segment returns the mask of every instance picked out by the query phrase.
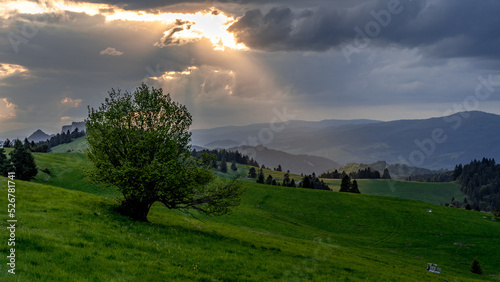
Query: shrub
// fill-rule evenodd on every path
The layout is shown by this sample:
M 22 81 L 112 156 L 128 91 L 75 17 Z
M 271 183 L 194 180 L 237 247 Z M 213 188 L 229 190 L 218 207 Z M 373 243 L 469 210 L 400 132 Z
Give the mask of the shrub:
M 482 269 L 478 260 L 477 261 L 477 257 L 476 259 L 475 257 L 471 265 L 470 270 L 473 273 L 481 275 L 483 273 L 482 270 Z

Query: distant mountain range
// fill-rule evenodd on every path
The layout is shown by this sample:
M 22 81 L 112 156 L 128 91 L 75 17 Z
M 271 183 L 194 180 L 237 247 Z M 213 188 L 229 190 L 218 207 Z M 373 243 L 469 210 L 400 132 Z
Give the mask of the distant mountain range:
M 224 149 L 240 149 L 254 147 L 252 150 L 256 152 L 254 158 L 260 163 L 272 168 L 279 164 L 286 170 L 297 173 L 323 172 L 329 169 L 340 168 L 340 164 L 357 163 L 373 164 L 379 161 L 385 161 L 389 164 L 405 164 L 411 167 L 420 167 L 434 170 L 449 169 L 460 163 L 465 164 L 474 159 L 491 158 L 500 159 L 500 116 L 477 111 L 459 113 L 444 117 L 416 120 L 401 120 L 385 122 L 373 120 L 327 120 L 315 122 L 307 121 L 290 121 L 285 124 L 255 124 L 244 126 L 229 126 L 210 129 L 194 130 L 191 143 L 195 148 Z M 51 137 L 38 129 L 28 139 L 37 142 Z M 84 129 L 84 124 L 74 122 L 70 125 L 64 126 L 62 130 Z
M 28 139 L 30 142 L 33 141 L 36 143 L 42 141 L 46 141 L 46 140 L 51 138 L 55 134 L 50 135 L 46 134 L 46 133 L 39 129 L 36 131 L 28 137 Z
M 35 142 L 44 141 L 50 138 L 56 134 L 46 134 L 43 130 L 39 128 L 40 129 L 30 129 L 35 131 L 28 137 L 24 135 L 26 130 L 19 130 L 7 132 L 2 134 L 1 138 L 0 143 L 2 143 L 7 139 L 13 140 L 18 139 L 23 140 L 27 137 L 30 142 L 33 141 Z M 72 122 L 72 125 L 63 125 L 60 133 L 66 133 L 68 130 L 72 133 L 76 127 L 80 131 L 85 130 L 85 122 Z M 48 131 L 54 131 L 52 130 L 45 130 Z
M 248 145 L 252 146 L 259 145 L 267 145 L 260 142 L 257 144 L 252 144 L 253 138 L 258 138 L 259 132 L 263 129 L 270 129 L 270 124 L 260 123 L 262 124 L 254 124 L 243 126 L 228 126 L 209 129 L 204 129 L 192 130 L 192 144 L 208 148 L 208 147 L 217 148 L 217 146 L 233 147 L 241 145 Z M 335 120 L 309 121 L 293 120 L 288 122 L 282 131 L 274 135 L 286 139 L 286 134 L 291 133 L 294 135 L 301 134 L 305 135 L 310 132 L 319 129 L 338 126 L 349 125 L 360 125 L 376 123 L 380 123 L 381 121 L 361 119 L 356 120 Z
M 256 146 L 260 144 L 270 149 L 283 151 L 290 154 L 305 154 L 323 157 L 339 163 L 373 163 L 379 161 L 386 161 L 390 163 L 399 163 L 431 169 L 453 168 L 457 163 L 468 163 L 474 159 L 479 159 L 484 157 L 500 159 L 500 115 L 475 111 L 459 113 L 444 117 L 416 120 L 401 120 L 385 122 L 370 120 L 327 120 L 318 122 L 290 121 L 278 130 L 272 131 L 270 124 L 256 124 L 245 126 L 222 127 L 211 129 L 193 130 L 192 144 L 204 147 L 208 145 L 212 147 L 217 146 L 229 148 L 235 144 Z
M 72 122 L 72 124 L 70 125 L 66 125 L 62 127 L 61 133 L 65 133 L 69 130 L 71 134 L 77 127 L 80 132 L 86 130 L 86 126 L 84 121 L 82 122 Z

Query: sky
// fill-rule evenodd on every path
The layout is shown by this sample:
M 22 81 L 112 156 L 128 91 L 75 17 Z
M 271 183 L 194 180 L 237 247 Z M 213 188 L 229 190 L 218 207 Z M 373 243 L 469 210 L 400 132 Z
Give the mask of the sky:
M 237 0 L 188 1 L 166 0 L 132 1 L 128 0 L 55 1 L 0 1 L 0 135 L 41 128 L 50 133 L 57 133 L 62 125 L 84 120 L 88 114 L 88 106 L 98 108 L 112 88 L 132 92 L 143 82 L 169 93 L 173 100 L 186 105 L 193 116 L 193 129 L 267 122 L 280 113 L 297 120 L 360 119 L 392 120 L 437 117 L 465 110 L 478 110 L 500 114 L 500 1 L 432 0 Z

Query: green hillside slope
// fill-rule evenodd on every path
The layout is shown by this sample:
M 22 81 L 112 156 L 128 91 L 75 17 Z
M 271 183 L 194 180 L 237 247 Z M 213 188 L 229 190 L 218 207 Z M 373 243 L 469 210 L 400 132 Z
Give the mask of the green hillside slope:
M 88 148 L 88 144 L 86 140 L 86 136 L 85 136 L 78 138 L 69 143 L 59 145 L 52 148 L 51 147 L 51 152 L 55 153 L 72 152 L 83 152 Z
M 377 179 L 360 179 L 357 180 L 361 194 L 365 194 L 392 197 L 398 198 L 416 200 L 430 203 L 439 204 L 449 203 L 453 197 L 462 201 L 466 196 L 464 193 L 460 191 L 460 185 L 457 183 L 426 183 L 405 181 Z M 336 191 L 339 190 L 341 180 L 325 179 L 324 180 L 327 184 Z
M 79 191 L 108 196 L 117 196 L 120 194 L 115 189 L 107 188 L 97 185 L 91 184 L 90 179 L 86 179 L 85 170 L 89 167 L 90 163 L 83 153 L 34 153 L 35 161 L 39 170 L 34 182 L 56 186 Z M 47 173 L 42 171 L 47 169 L 51 173 Z
M 40 171 L 35 180 L 36 182 L 81 191 L 110 196 L 115 196 L 120 194 L 115 190 L 96 186 L 91 184 L 86 180 L 84 171 L 90 164 L 83 153 L 34 153 L 35 159 L 40 170 L 48 168 L 52 174 L 48 174 Z M 358 180 L 359 187 L 362 194 L 385 196 L 422 201 L 437 204 L 449 202 L 453 196 L 454 197 L 461 200 L 466 196 L 461 192 L 458 184 L 454 183 L 423 183 L 402 181 L 372 180 Z M 255 182 L 255 179 L 246 179 L 247 174 L 250 167 L 246 165 L 241 165 L 237 164 L 238 169 L 236 173 L 230 171 L 230 174 L 216 173 L 218 176 L 225 177 L 237 175 L 243 180 Z M 281 183 L 285 172 L 272 171 L 264 169 L 264 173 L 266 177 L 270 174 Z M 325 181 L 334 191 L 338 191 L 340 187 L 340 180 L 324 179 Z M 301 180 L 301 175 L 290 174 L 290 178 L 297 181 Z
M 484 218 L 482 213 L 448 208 L 412 201 L 383 197 L 275 187 L 246 183 L 248 190 L 241 204 L 232 215 L 212 218 L 199 215 L 201 221 L 158 205 L 154 206 L 149 217 L 150 223 L 133 222 L 112 212 L 114 201 L 101 196 L 52 186 L 16 181 L 17 217 L 19 221 L 16 233 L 16 280 L 66 281 L 121 280 L 148 281 L 159 280 L 200 281 L 223 280 L 246 280 L 263 281 L 302 278 L 324 281 L 352 280 L 449 281 L 499 278 L 500 222 Z M 474 256 L 480 260 L 484 272 L 481 277 L 467 271 Z M 427 272 L 425 267 L 429 261 L 443 268 L 440 275 Z M 0 265 L 2 280 L 8 279 L 6 263 Z M 0 205 L 7 207 L 6 192 L 3 188 Z M 1 227 L 5 231 L 6 215 L 2 212 Z M 1 253 L 7 253 L 6 240 L 1 245 Z M 1 178 L 0 187 L 7 187 L 6 178 Z M 430 205 L 434 210 L 433 214 L 425 211 Z

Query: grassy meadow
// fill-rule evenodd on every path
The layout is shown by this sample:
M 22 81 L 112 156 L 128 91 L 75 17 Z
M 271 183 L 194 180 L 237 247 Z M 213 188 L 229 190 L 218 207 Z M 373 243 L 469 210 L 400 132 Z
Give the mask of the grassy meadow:
M 86 141 L 86 137 L 84 136 L 85 137 L 80 137 L 73 140 L 72 142 L 64 144 L 59 145 L 52 148 L 51 147 L 51 152 L 55 153 L 76 152 L 83 152 L 88 148 L 88 144 Z
M 363 190 L 382 193 L 387 190 L 382 181 L 360 181 L 361 195 L 255 184 L 251 181 L 242 181 L 247 190 L 240 205 L 230 215 L 211 217 L 195 214 L 196 218 L 155 204 L 151 210 L 148 223 L 132 221 L 113 212 L 118 193 L 115 189 L 95 186 L 85 179 L 83 170 L 90 165 L 82 153 L 52 153 L 48 154 L 34 154 L 39 169 L 49 168 L 50 174 L 40 172 L 34 182 L 17 181 L 16 198 L 18 224 L 16 232 L 16 276 L 7 275 L 7 264 L 0 265 L 1 280 L 14 281 L 230 281 L 241 280 L 264 281 L 280 280 L 291 281 L 307 280 L 320 281 L 374 280 L 387 281 L 463 281 L 500 280 L 500 220 L 493 221 L 488 214 L 445 207 L 431 203 L 386 196 L 368 195 Z M 442 187 L 410 182 L 396 184 L 418 194 L 432 193 Z M 485 274 L 476 275 L 469 272 L 470 263 L 476 256 L 480 262 Z M 7 207 L 6 178 L 0 178 L 0 205 Z M 425 271 L 427 263 L 435 263 L 443 269 L 440 275 Z M 3 212 L 0 224 L 6 236 L 6 216 Z M 0 244 L 2 253 L 7 253 L 7 240 Z M 244 176 L 246 166 L 239 166 L 238 173 Z M 449 191 L 455 191 L 454 184 L 447 184 Z

